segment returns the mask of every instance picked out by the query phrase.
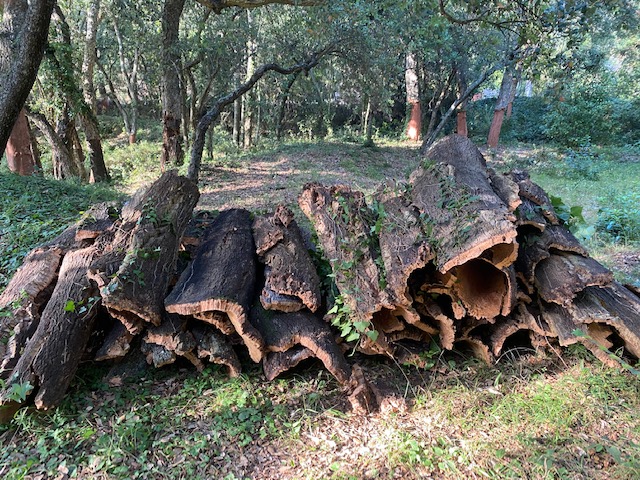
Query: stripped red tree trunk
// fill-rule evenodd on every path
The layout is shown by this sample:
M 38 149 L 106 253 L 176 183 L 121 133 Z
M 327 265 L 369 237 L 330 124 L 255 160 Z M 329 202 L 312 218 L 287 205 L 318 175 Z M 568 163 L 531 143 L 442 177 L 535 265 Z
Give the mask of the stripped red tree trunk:
M 410 53 L 406 55 L 405 83 L 407 103 L 411 105 L 411 113 L 407 128 L 407 134 L 408 138 L 414 141 L 418 141 L 420 137 L 422 126 L 422 118 L 419 94 L 419 86 L 417 72 L 417 63 L 414 55 Z
M 412 103 L 411 114 L 407 129 L 407 135 L 411 140 L 416 141 L 420 140 L 421 124 L 421 111 L 420 102 L 416 101 L 413 105 Z
M 20 175 L 32 175 L 40 165 L 36 150 L 32 141 L 31 135 L 24 109 L 20 111 L 7 143 L 6 152 L 8 166 L 11 171 Z
M 468 130 L 466 110 L 468 102 L 468 97 L 461 102 L 458 108 L 456 118 L 456 133 L 461 136 L 468 137 Z M 465 75 L 461 68 L 456 68 L 456 74 L 459 92 L 459 95 L 462 96 L 469 86 Z
M 514 78 L 511 66 L 507 66 L 504 72 L 500 90 L 495 109 L 494 114 L 489 133 L 487 143 L 489 147 L 494 148 L 498 146 L 500 133 L 506 110 L 508 106 L 511 94 L 512 85 L 514 82 Z
M 468 138 L 467 116 L 465 110 L 459 110 L 457 113 L 456 122 L 457 122 L 456 126 L 456 130 L 457 134 Z

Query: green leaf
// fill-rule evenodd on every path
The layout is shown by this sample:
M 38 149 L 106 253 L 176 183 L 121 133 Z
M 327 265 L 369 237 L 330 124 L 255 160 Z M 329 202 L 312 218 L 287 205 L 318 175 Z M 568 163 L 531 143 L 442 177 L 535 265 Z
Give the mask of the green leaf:
M 379 334 L 376 330 L 372 330 L 366 332 L 367 337 L 373 342 L 376 342 L 379 336 Z
M 370 323 L 371 322 L 365 321 L 360 321 L 358 322 L 354 322 L 353 325 L 358 332 L 363 332 L 369 327 Z
M 349 342 L 357 340 L 360 336 L 359 332 L 355 331 L 352 331 L 345 339 L 345 341 Z
M 33 390 L 33 386 L 27 381 L 23 383 L 15 383 L 11 385 L 9 396 L 10 399 L 19 402 L 24 402 L 29 394 Z
M 65 305 L 64 307 L 64 311 L 67 312 L 75 312 L 76 306 L 74 301 L 72 300 L 68 300 Z

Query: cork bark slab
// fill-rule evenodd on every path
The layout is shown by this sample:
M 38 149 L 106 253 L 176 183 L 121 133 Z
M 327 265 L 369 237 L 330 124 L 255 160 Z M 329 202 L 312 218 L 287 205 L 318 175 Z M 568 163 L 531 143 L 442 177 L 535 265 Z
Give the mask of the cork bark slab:
M 181 275 L 173 290 L 165 300 L 166 310 L 171 313 L 200 316 L 206 312 L 220 312 L 226 314 L 238 335 L 242 338 L 248 349 L 252 360 L 257 363 L 261 360 L 264 350 L 264 342 L 260 334 L 250 323 L 248 315 L 253 299 L 256 280 L 257 261 L 251 228 L 252 222 L 248 211 L 241 209 L 231 209 L 221 213 L 211 225 L 204 236 L 203 241 L 197 251 L 194 259 Z
M 314 265 L 304 243 L 302 236 L 290 210 L 280 204 L 272 215 L 256 217 L 253 223 L 253 233 L 257 252 L 260 259 L 265 265 L 265 284 L 260 299 L 264 309 L 288 312 L 298 311 L 306 307 L 313 313 L 321 306 L 320 281 Z
M 316 358 L 320 360 L 328 371 L 342 384 L 347 384 L 351 375 L 351 370 L 327 323 L 310 312 L 280 313 L 265 310 L 256 305 L 251 314 L 253 323 L 261 333 L 265 341 L 266 349 L 271 352 L 284 352 L 298 345 L 302 346 L 310 350 Z
M 135 324 L 135 316 L 142 322 L 160 326 L 164 309 L 163 302 L 166 295 L 170 279 L 175 270 L 180 237 L 184 231 L 199 197 L 197 186 L 187 178 L 179 176 L 174 170 L 162 175 L 148 190 L 138 195 L 123 208 L 121 224 L 121 232 L 116 233 L 112 250 L 115 256 L 119 260 L 118 250 L 124 249 L 125 253 L 112 279 L 108 273 L 103 274 L 107 280 L 101 290 L 103 304 L 112 315 L 126 323 Z M 93 270 L 103 270 L 97 264 Z
M 579 292 L 590 286 L 607 286 L 613 281 L 613 273 L 593 259 L 570 253 L 562 253 L 553 253 L 546 259 L 539 262 L 536 268 L 534 283 L 539 296 L 547 302 L 553 302 L 567 307 Z
M 432 242 L 436 256 L 435 262 L 439 270 L 444 273 L 473 259 L 484 256 L 497 266 L 507 266 L 515 260 L 517 252 L 515 217 L 499 196 L 492 189 L 484 159 L 476 146 L 465 137 L 452 135 L 438 142 L 427 152 L 425 163 L 410 175 L 412 202 L 432 224 Z

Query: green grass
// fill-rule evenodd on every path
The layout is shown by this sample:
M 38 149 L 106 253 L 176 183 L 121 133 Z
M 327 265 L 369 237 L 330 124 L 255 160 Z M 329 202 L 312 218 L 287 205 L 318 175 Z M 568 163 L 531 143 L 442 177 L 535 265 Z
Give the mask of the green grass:
M 13 272 L 19 267 L 26 253 L 35 246 L 54 237 L 67 227 L 69 223 L 77 220 L 82 212 L 95 203 L 119 199 L 121 197 L 111 185 L 83 185 L 73 182 L 57 181 L 41 177 L 20 177 L 9 172 L 4 165 L 0 169 L 0 189 L 3 193 L 3 201 L 0 207 L 0 290 L 4 288 Z
M 25 474 L 55 476 L 63 464 L 71 476 L 82 478 L 99 474 L 107 478 L 207 478 L 220 478 L 231 473 L 234 467 L 231 456 L 252 444 L 277 439 L 288 433 L 295 439 L 295 412 L 288 403 L 301 399 L 296 395 L 305 395 L 305 402 L 297 407 L 305 408 L 304 403 L 314 405 L 318 396 L 312 391 L 324 389 L 329 382 L 325 379 L 309 379 L 266 383 L 260 380 L 255 368 L 248 374 L 231 380 L 217 367 L 209 367 L 198 375 L 179 371 L 175 368 L 152 372 L 148 377 L 114 390 L 94 379 L 105 371 L 83 369 L 79 376 L 96 377 L 91 381 L 78 384 L 59 408 L 54 413 L 39 413 L 22 410 L 8 427 L 4 427 L 3 444 L 21 438 L 20 452 L 5 447 L 0 454 L 0 470 L 6 479 L 22 478 Z
M 83 367 L 68 397 L 55 412 L 43 413 L 22 410 L 0 437 L 0 471 L 7 480 L 39 475 L 53 477 L 66 470 L 72 478 L 260 478 L 259 469 L 247 469 L 246 459 L 272 455 L 286 478 L 447 478 L 466 478 L 472 474 L 480 478 L 595 478 L 605 471 L 608 478 L 636 478 L 640 471 L 640 379 L 583 359 L 589 354 L 576 347 L 561 365 L 557 358 L 537 357 L 485 368 L 472 361 L 426 375 L 408 367 L 380 366 L 368 374 L 391 379 L 405 378 L 411 385 L 407 399 L 411 409 L 361 418 L 344 415 L 340 388 L 327 374 L 314 369 L 269 383 L 261 379 L 255 366 L 239 378 L 229 380 L 219 367 L 209 367 L 200 374 L 175 367 L 148 372 L 145 377 L 121 388 L 109 387 L 98 380 L 105 370 Z

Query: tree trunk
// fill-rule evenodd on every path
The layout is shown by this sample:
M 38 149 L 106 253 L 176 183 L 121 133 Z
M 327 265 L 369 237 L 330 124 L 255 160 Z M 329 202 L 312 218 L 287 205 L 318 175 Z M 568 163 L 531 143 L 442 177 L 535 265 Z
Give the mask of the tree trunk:
M 242 119 L 242 98 L 237 98 L 233 103 L 233 130 L 232 134 L 234 143 L 239 147 L 241 143 Z
M 421 133 L 422 125 L 422 114 L 419 101 L 417 101 L 411 105 L 411 109 L 410 118 L 407 128 L 407 135 L 409 139 L 415 141 L 419 141 Z
M 97 30 L 99 22 L 100 0 L 91 0 L 86 11 L 86 19 L 85 42 L 82 66 L 82 88 L 85 101 L 89 107 L 94 116 L 97 114 L 97 106 L 95 88 L 93 80 L 96 61 L 96 42 Z M 97 173 L 91 170 L 95 178 Z M 102 155 L 102 151 L 100 146 L 100 155 Z M 98 182 L 102 179 L 94 179 Z M 91 146 L 92 150 L 96 146 Z
M 0 153 L 5 150 L 14 125 L 36 78 L 46 43 L 52 13 L 55 0 L 34 0 L 28 5 L 26 0 L 14 0 L 5 4 L 2 24 L 0 24 L 0 83 L 1 87 L 0 92 Z
M 73 74 L 63 67 L 63 65 L 70 65 L 73 61 L 69 50 L 56 48 L 48 56 L 57 72 L 57 78 L 59 89 L 63 94 L 77 117 L 81 128 L 84 132 L 88 144 L 90 169 L 89 182 L 107 181 L 110 179 L 105 165 L 97 118 L 94 113 L 95 107 L 95 92 L 93 88 L 93 71 L 95 64 L 95 38 L 93 38 L 93 52 L 85 51 L 85 58 L 83 62 L 83 82 L 82 89 L 78 86 Z M 70 28 L 60 7 L 56 5 L 54 17 L 64 44 L 71 45 L 71 33 Z M 76 161 L 84 168 L 84 156 L 76 157 Z M 92 14 L 91 9 L 95 7 L 91 4 L 88 14 Z M 87 32 L 87 36 L 91 36 L 91 32 Z M 87 178 L 84 173 L 82 179 Z
M 179 26 L 185 0 L 165 0 L 162 15 L 162 53 L 163 71 L 162 75 L 163 93 L 162 99 L 163 105 L 163 137 L 161 159 L 161 166 L 163 170 L 169 164 L 182 165 L 184 158 L 183 142 L 181 130 L 183 103 L 181 83 L 181 58 L 178 44 Z
M 253 95 L 250 90 L 243 100 L 243 111 L 242 116 L 244 121 L 243 132 L 243 147 L 246 149 L 253 145 L 254 123 L 254 100 Z M 249 80 L 255 72 L 255 58 L 256 43 L 250 33 L 246 45 L 246 51 L 247 57 L 245 82 Z M 247 10 L 247 24 L 249 29 L 251 29 L 252 21 L 251 11 Z
M 91 183 L 109 181 L 110 177 L 104 159 L 102 144 L 96 117 L 93 113 L 89 112 L 86 114 L 80 114 L 81 125 L 87 141 L 89 150 L 90 172 L 90 176 L 89 180 Z
M 82 146 L 76 129 L 75 122 L 69 115 L 69 108 L 68 103 L 63 110 L 63 112 L 58 120 L 56 127 L 57 134 L 65 145 L 70 157 L 71 162 L 73 166 L 72 168 L 74 175 L 85 182 L 88 178 L 84 163 L 84 154 L 82 150 Z
M 364 146 L 372 146 L 374 145 L 372 137 L 373 135 L 373 121 L 372 103 L 370 97 L 367 105 L 365 116 L 365 139 Z
M 286 107 L 290 92 L 293 86 L 299 75 L 299 71 L 289 78 L 282 93 L 279 105 L 278 114 L 276 125 L 276 135 L 278 140 L 281 140 L 284 128 L 284 122 L 286 110 Z
M 59 179 L 78 177 L 79 173 L 68 149 L 65 143 L 56 132 L 56 131 L 43 114 L 36 112 L 26 112 L 33 123 L 40 131 L 47 140 L 52 150 L 53 170 L 54 178 Z
M 521 79 L 522 73 L 522 65 L 517 65 L 515 75 L 512 82 L 509 95 L 509 102 L 507 106 L 506 113 L 506 118 L 510 119 L 512 114 L 513 104 L 516 96 L 518 84 L 519 84 Z
M 514 79 L 511 66 L 507 66 L 504 71 L 500 89 L 496 104 L 492 121 L 489 132 L 487 143 L 489 147 L 494 148 L 498 146 L 501 129 L 505 114 L 506 109 L 509 103 L 512 86 L 514 82 Z
M 468 137 L 467 113 L 466 112 L 468 101 L 468 96 L 460 104 L 457 110 L 456 121 L 456 133 L 464 137 Z M 457 79 L 459 96 L 460 98 L 468 88 L 468 83 L 464 72 L 460 66 L 456 70 Z
M 118 51 L 120 70 L 122 77 L 124 78 L 127 89 L 127 94 L 129 98 L 129 106 L 125 109 L 121 102 L 116 102 L 116 104 L 123 115 L 123 119 L 128 136 L 129 144 L 135 144 L 137 140 L 137 126 L 139 102 L 138 93 L 138 80 L 137 76 L 140 59 L 140 53 L 137 47 L 133 53 L 133 58 L 129 58 L 125 55 L 123 38 L 116 17 L 111 17 L 118 46 Z M 115 90 L 110 80 L 109 84 L 113 97 L 117 98 Z
M 272 71 L 286 75 L 301 71 L 308 72 L 317 65 L 322 57 L 334 49 L 335 45 L 330 45 L 324 49 L 311 55 L 308 59 L 289 68 L 285 68 L 273 63 L 269 64 L 265 64 L 258 68 L 251 77 L 244 83 L 239 86 L 233 91 L 217 99 L 208 110 L 200 119 L 197 126 L 194 139 L 188 171 L 188 178 L 197 183 L 204 149 L 206 133 L 212 122 L 218 118 L 223 108 L 243 96 L 246 92 L 250 91 L 253 87 L 267 72 Z
M 407 135 L 410 140 L 418 141 L 421 135 L 422 123 L 422 115 L 420 107 L 419 84 L 418 80 L 416 60 L 414 54 L 408 53 L 405 58 L 405 87 L 407 104 L 411 106 L 410 119 L 407 128 Z
M 38 169 L 39 159 L 37 155 L 37 150 L 33 141 L 27 119 L 24 110 L 21 110 L 15 123 L 7 143 L 6 153 L 9 170 L 20 175 L 33 175 Z
M 434 96 L 429 104 L 430 118 L 426 134 L 427 138 L 431 137 L 436 127 L 436 123 L 442 104 L 450 90 L 453 81 L 456 75 L 456 71 L 454 67 L 445 82 L 441 83 L 439 87 L 440 88 L 439 92 L 434 92 Z

